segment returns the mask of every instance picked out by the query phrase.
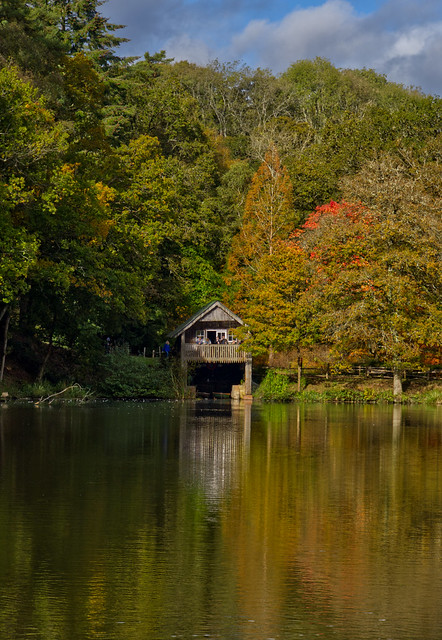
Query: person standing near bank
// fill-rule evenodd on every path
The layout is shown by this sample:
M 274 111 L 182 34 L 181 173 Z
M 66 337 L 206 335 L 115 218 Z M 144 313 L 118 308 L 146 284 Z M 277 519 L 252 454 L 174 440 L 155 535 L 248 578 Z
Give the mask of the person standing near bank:
M 163 353 L 164 353 L 166 358 L 167 358 L 171 355 L 170 354 L 171 349 L 169 341 L 167 340 L 164 345 L 163 348 Z

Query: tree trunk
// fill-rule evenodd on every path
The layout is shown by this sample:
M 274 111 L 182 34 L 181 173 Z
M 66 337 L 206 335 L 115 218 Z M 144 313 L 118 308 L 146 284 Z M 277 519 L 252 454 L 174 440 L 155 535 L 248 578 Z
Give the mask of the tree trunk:
M 402 396 L 402 373 L 400 369 L 394 368 L 393 373 L 393 394 L 395 402 L 401 402 Z
M 50 357 L 52 350 L 53 341 L 53 337 L 51 334 L 49 341 L 45 356 L 40 367 L 38 374 L 36 378 L 36 382 L 41 382 L 46 368 L 47 363 Z
M 3 381 L 8 339 L 8 331 L 10 319 L 10 315 L 9 308 L 2 309 L 0 324 L 1 329 L 0 332 L 0 382 Z
M 297 389 L 298 393 L 301 392 L 301 388 L 302 368 L 302 363 L 303 365 L 302 357 L 298 356 L 297 366 Z
M 41 382 L 43 378 L 45 372 L 46 366 L 52 352 L 53 346 L 53 339 L 55 331 L 57 314 L 54 312 L 49 338 L 48 345 L 45 356 L 39 370 L 36 380 L 37 382 Z
M 3 305 L 0 309 L 0 323 L 8 308 L 8 304 L 3 304 Z

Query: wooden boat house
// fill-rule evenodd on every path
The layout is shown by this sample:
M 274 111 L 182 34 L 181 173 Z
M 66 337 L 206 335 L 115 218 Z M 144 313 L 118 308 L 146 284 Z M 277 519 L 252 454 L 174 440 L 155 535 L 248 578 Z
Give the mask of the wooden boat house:
M 243 320 L 219 301 L 214 301 L 202 308 L 184 323 L 169 334 L 169 339 L 175 343 L 175 351 L 179 355 L 183 369 L 187 372 L 189 363 L 195 363 L 211 371 L 215 369 L 226 372 L 235 370 L 240 372 L 239 378 L 244 381 L 244 392 L 246 397 L 252 394 L 252 356 L 241 347 L 234 330 L 244 325 Z M 238 365 L 233 367 L 228 365 Z

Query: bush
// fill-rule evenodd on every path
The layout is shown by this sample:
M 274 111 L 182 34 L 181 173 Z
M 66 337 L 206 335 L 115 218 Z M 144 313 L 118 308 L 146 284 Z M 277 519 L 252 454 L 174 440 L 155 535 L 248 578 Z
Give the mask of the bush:
M 294 394 L 290 387 L 288 376 L 279 373 L 272 369 L 269 369 L 257 390 L 255 396 L 259 399 L 265 402 L 275 401 L 286 402 L 294 399 Z
M 147 358 L 140 356 L 131 356 L 124 350 L 112 352 L 105 357 L 102 366 L 102 379 L 98 386 L 97 392 L 107 397 L 118 398 L 172 398 L 176 396 L 176 381 L 173 362 Z

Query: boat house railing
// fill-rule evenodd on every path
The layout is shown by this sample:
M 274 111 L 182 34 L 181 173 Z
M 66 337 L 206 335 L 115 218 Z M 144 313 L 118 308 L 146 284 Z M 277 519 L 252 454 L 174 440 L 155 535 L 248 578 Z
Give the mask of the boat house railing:
M 251 356 L 246 351 L 242 350 L 240 345 L 227 345 L 219 344 L 202 345 L 186 343 L 182 347 L 182 351 L 181 356 L 184 360 L 193 362 L 222 363 L 244 363 L 248 361 Z

